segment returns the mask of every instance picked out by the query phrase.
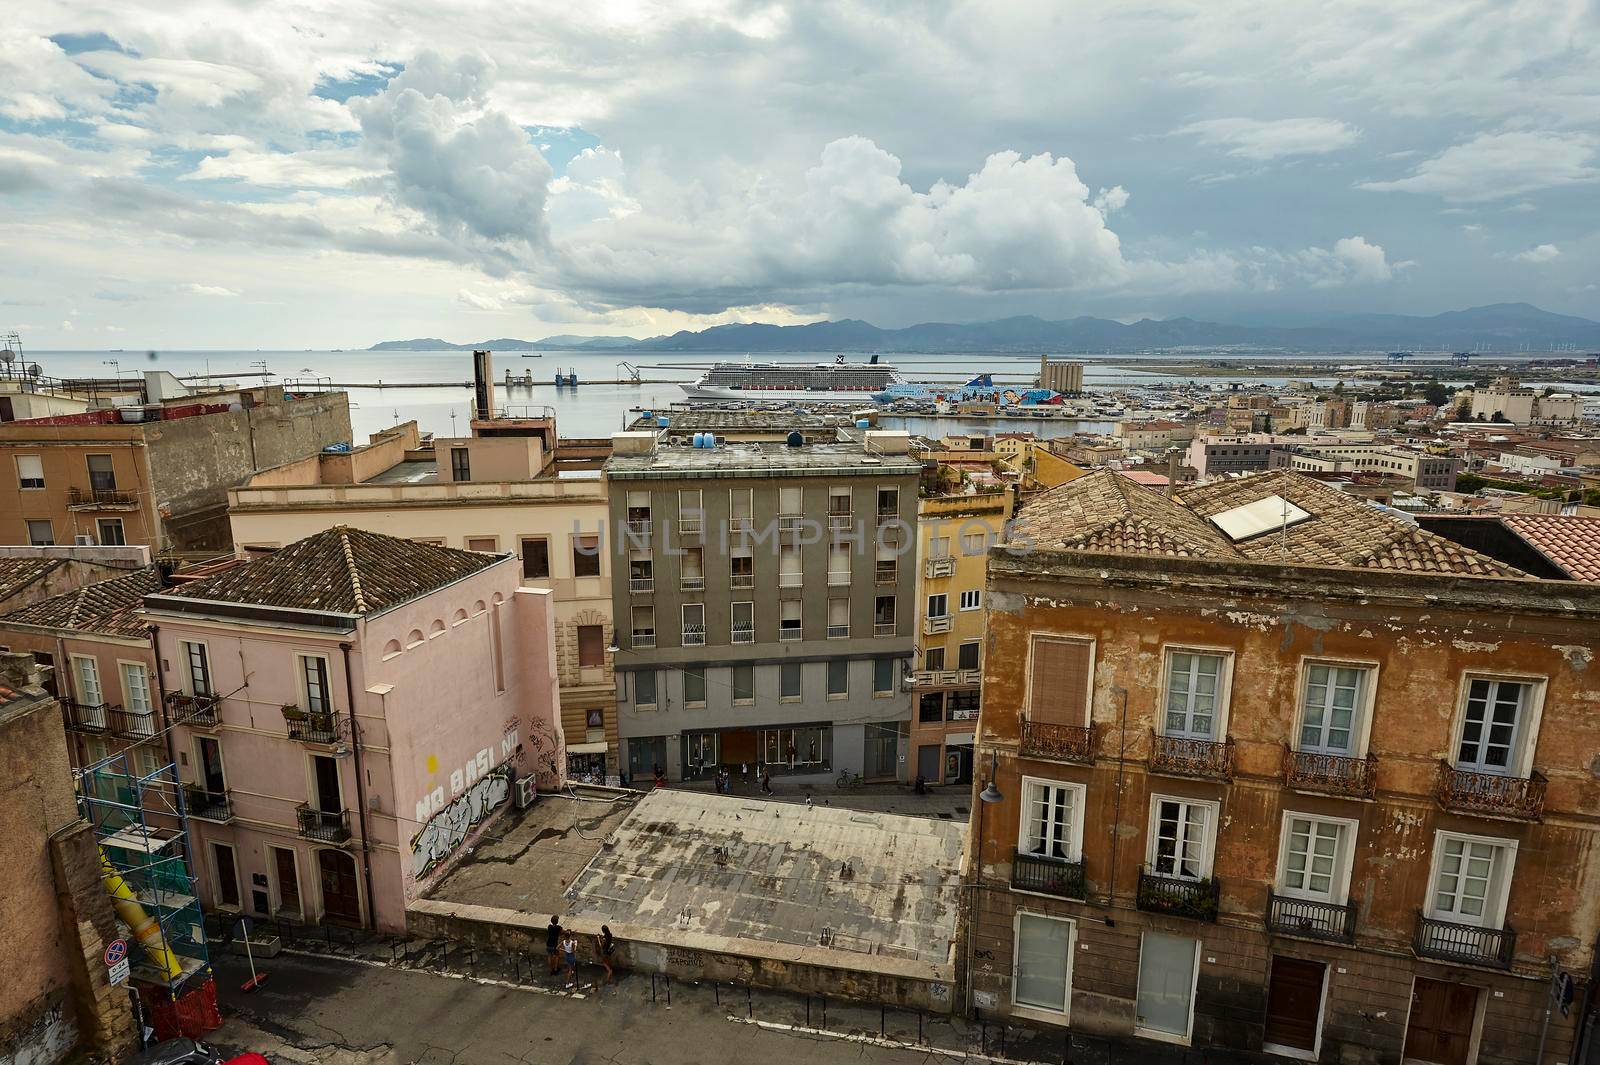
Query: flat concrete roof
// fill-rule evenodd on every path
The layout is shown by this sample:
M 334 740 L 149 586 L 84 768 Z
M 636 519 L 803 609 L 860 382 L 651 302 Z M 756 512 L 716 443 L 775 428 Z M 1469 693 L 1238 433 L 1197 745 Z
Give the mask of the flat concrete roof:
M 960 822 L 664 788 L 643 797 L 568 891 L 570 914 L 655 927 L 664 933 L 692 933 L 911 959 L 946 964 L 956 932 L 960 864 L 966 825 Z
M 420 461 L 408 460 L 399 462 L 387 469 L 369 478 L 363 483 L 370 484 L 385 484 L 425 483 L 437 480 L 437 461 Z
M 613 455 L 605 463 L 606 474 L 613 479 L 680 479 L 686 477 L 727 476 L 804 476 L 827 472 L 904 476 L 920 474 L 920 463 L 907 454 L 868 452 L 861 442 L 807 443 L 799 448 L 776 442 L 732 442 L 708 449 L 659 442 L 650 454 Z

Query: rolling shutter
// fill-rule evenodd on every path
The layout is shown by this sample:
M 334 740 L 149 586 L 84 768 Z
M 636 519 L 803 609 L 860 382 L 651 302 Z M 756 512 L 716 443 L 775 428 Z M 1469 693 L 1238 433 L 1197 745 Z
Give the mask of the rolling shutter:
M 1085 641 L 1040 637 L 1035 637 L 1032 643 L 1030 669 L 1028 719 L 1036 722 L 1080 726 L 1087 724 L 1086 704 L 1092 649 L 1092 643 Z

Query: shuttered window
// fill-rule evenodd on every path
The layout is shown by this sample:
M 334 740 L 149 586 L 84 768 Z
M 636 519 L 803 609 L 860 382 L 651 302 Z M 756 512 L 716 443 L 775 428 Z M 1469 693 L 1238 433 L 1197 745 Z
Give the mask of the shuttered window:
M 1032 642 L 1029 684 L 1028 718 L 1035 722 L 1081 726 L 1088 724 L 1087 706 L 1089 675 L 1093 645 L 1088 641 L 1035 636 Z

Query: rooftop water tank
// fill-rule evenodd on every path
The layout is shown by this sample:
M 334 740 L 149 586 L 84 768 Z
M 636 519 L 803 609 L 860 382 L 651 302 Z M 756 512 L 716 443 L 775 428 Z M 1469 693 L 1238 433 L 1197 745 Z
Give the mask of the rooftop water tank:
M 658 428 L 667 428 L 670 424 L 670 417 L 663 415 L 657 418 L 657 424 Z
M 786 441 L 787 445 L 791 448 L 799 448 L 803 446 L 804 442 L 804 437 L 799 431 L 792 431 L 787 434 Z

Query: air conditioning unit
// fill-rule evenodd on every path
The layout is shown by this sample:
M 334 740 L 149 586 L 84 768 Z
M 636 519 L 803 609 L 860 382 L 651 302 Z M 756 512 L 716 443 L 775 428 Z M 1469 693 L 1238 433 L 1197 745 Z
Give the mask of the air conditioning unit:
M 74 544 L 77 546 L 92 546 L 96 543 L 92 534 L 76 534 L 74 538 Z
M 515 802 L 517 809 L 522 810 L 526 809 L 532 805 L 536 797 L 536 788 L 534 779 L 530 777 L 518 777 L 515 781 Z

